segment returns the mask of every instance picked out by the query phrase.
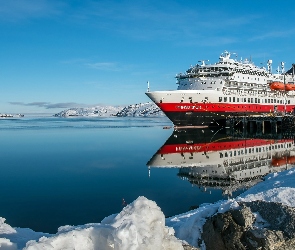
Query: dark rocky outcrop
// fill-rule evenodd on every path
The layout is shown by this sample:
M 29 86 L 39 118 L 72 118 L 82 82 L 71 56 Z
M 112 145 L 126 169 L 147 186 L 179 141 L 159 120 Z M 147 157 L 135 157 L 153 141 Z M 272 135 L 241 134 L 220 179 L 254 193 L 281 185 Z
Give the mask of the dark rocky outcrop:
M 279 203 L 259 201 L 255 201 L 251 202 L 243 202 L 239 203 L 240 207 L 234 210 L 230 210 L 224 213 L 219 213 L 209 218 L 203 227 L 202 239 L 206 245 L 206 249 L 209 250 L 213 249 L 216 250 L 230 249 L 234 250 L 263 249 L 267 250 L 278 249 L 295 249 L 295 208 L 285 206 Z
M 283 232 L 286 237 L 290 238 L 294 238 L 295 236 L 295 209 L 291 207 L 285 206 L 279 203 L 259 201 L 252 201 L 254 202 L 249 202 L 241 203 L 244 205 L 250 208 L 252 212 L 258 212 L 264 220 L 266 220 L 270 225 L 267 227 L 271 230 L 278 230 Z

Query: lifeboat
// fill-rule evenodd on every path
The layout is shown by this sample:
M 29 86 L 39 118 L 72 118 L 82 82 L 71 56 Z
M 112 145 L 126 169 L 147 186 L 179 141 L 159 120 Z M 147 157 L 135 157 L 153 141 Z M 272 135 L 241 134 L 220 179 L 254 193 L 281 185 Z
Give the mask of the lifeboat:
M 285 84 L 281 82 L 273 82 L 270 84 L 270 88 L 273 90 L 285 90 L 285 85 L 284 87 Z
M 295 156 L 291 156 L 285 157 L 286 156 L 279 158 L 273 158 L 272 161 L 272 166 L 276 167 L 288 164 L 294 164 L 295 162 Z
M 295 89 L 295 84 L 289 83 L 287 84 L 285 84 L 285 90 L 288 91 L 294 91 Z

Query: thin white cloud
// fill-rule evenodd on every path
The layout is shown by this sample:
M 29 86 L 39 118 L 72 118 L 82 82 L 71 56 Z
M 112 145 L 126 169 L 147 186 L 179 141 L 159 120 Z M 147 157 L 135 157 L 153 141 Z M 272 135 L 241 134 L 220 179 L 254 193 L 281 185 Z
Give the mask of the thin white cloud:
M 148 1 L 95 1 L 88 0 L 79 5 L 79 9 L 74 5 L 63 1 L 47 0 L 10 0 L 8 1 L 0 1 L 0 19 L 6 20 L 18 20 L 27 18 L 46 17 L 50 17 L 56 15 L 63 15 L 63 19 L 69 22 L 80 22 L 84 25 L 90 26 L 109 31 L 134 39 L 147 41 L 152 40 L 179 41 L 179 37 L 185 37 L 185 41 L 195 41 L 206 45 L 206 41 L 209 40 L 208 44 L 212 46 L 215 42 L 209 43 L 222 37 L 224 45 L 236 42 L 238 40 L 227 36 L 228 30 L 237 29 L 250 25 L 262 16 L 248 14 L 244 16 L 238 15 L 235 16 L 215 9 L 204 11 L 199 7 L 192 8 L 180 3 L 171 3 L 167 4 L 159 2 L 155 3 Z M 87 66 L 101 70 L 111 70 L 116 71 L 120 69 L 115 63 L 107 62 L 101 62 L 97 63 L 91 63 Z
M 88 66 L 90 68 L 98 70 L 109 71 L 118 71 L 120 70 L 117 65 L 116 63 L 110 62 L 98 62 L 94 63 L 87 63 L 86 66 Z
M 54 15 L 60 14 L 60 8 L 65 5 L 59 2 L 55 1 L 43 0 L 29 0 L 31 1 L 23 0 L 10 0 L 8 1 L 0 1 L 0 19 L 7 21 L 15 21 L 39 17 L 46 17 Z
M 261 15 L 249 14 L 243 16 L 239 15 L 234 16 L 227 13 L 212 9 L 208 11 L 204 11 L 200 8 L 191 8 L 182 4 L 172 3 L 166 4 L 159 2 L 155 5 L 149 1 L 126 1 L 110 3 L 110 1 L 91 1 L 87 9 L 81 11 L 79 16 L 85 15 L 81 20 L 86 20 L 90 21 L 100 29 L 111 30 L 116 33 L 119 33 L 127 37 L 140 40 L 177 40 L 181 37 L 185 37 L 186 40 L 193 40 L 197 41 L 206 39 L 216 35 L 216 33 L 220 34 L 220 37 L 224 37 L 229 30 L 240 29 L 244 26 L 249 25 L 261 18 Z M 224 41 L 230 43 L 236 41 L 231 38 L 225 38 Z
M 63 103 L 59 103 L 41 102 L 33 102 L 29 103 L 19 102 L 8 102 L 12 105 L 25 106 L 33 106 L 41 108 L 52 109 L 61 108 L 65 109 L 69 108 L 82 107 L 86 107 L 90 105 L 78 103 L 72 102 Z
M 61 64 L 83 64 L 87 63 L 88 60 L 83 58 L 78 58 L 74 59 L 71 59 L 60 61 Z
M 96 70 L 105 71 L 120 71 L 133 70 L 135 67 L 135 65 L 123 63 L 113 62 L 90 62 L 94 60 L 92 59 L 81 58 L 78 58 L 74 59 L 69 59 L 61 61 L 59 62 L 62 64 L 66 64 L 71 65 L 71 64 L 85 67 Z
M 102 71 L 112 71 L 116 72 L 121 71 L 133 71 L 136 67 L 135 65 L 123 63 L 113 62 L 89 62 L 91 63 L 87 63 L 83 64 L 85 65 L 89 68 Z
M 285 29 L 281 30 L 275 30 L 268 32 L 260 34 L 262 35 L 255 36 L 249 39 L 249 41 L 265 40 L 265 39 L 285 37 L 294 36 L 295 32 L 295 29 Z

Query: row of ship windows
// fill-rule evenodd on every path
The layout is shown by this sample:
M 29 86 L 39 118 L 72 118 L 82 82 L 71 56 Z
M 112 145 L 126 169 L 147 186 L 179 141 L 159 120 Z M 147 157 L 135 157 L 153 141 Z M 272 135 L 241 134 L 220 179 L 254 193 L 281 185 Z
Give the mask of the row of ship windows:
M 214 77 L 225 76 L 229 76 L 233 75 L 233 73 L 225 72 L 220 73 L 216 74 L 212 73 L 207 73 L 200 71 L 199 72 L 198 77 Z M 244 72 L 238 72 L 238 73 L 254 75 L 265 77 L 267 77 L 267 75 L 262 73 L 263 74 L 256 73 L 258 74 L 252 74 Z M 242 78 L 245 79 L 244 75 Z M 248 79 L 250 79 L 249 76 L 248 75 Z M 258 78 L 257 78 L 258 81 L 260 79 Z M 254 78 L 251 78 L 252 81 L 253 79 Z M 237 76 L 238 78 L 240 77 L 238 76 Z M 280 79 L 282 79 L 281 76 Z M 194 76 L 189 76 L 192 77 Z M 256 81 L 256 77 L 255 79 Z
M 200 69 L 199 68 L 198 73 L 215 72 L 220 72 L 224 73 L 231 72 L 235 72 L 245 74 L 256 75 L 267 76 L 267 73 L 265 72 L 254 71 L 250 70 L 242 69 L 237 69 L 235 70 L 224 67 L 218 67 L 216 68 L 206 68 Z M 223 72 L 226 71 L 228 72 Z
M 246 103 L 263 103 L 263 99 L 264 101 L 264 103 L 272 103 L 283 104 L 283 100 L 275 99 L 266 99 L 254 98 L 250 98 L 228 97 L 223 97 L 225 98 L 219 97 L 219 102 L 223 102 L 221 101 L 228 102 L 226 101 L 233 102 L 241 102 L 239 101 Z M 288 99 L 287 104 L 290 104 L 290 100 L 289 101 Z
M 253 170 L 253 175 L 255 175 L 255 172 Z M 247 176 L 246 172 L 245 171 L 244 175 Z M 251 175 L 252 174 L 251 170 L 249 174 Z M 260 173 L 258 171 L 257 169 L 257 173 Z M 260 172 L 261 174 L 261 170 L 260 168 Z M 240 175 L 241 177 L 241 172 Z M 236 176 L 237 178 L 237 175 Z
M 217 174 L 217 171 L 216 170 L 212 170 L 213 175 L 214 173 Z M 202 171 L 205 173 L 207 173 L 207 169 Z M 257 173 L 259 173 L 260 172 L 261 174 L 261 170 L 261 168 L 259 172 L 258 171 L 257 169 Z M 225 173 L 223 170 L 222 173 Z M 250 170 L 250 174 L 251 176 L 251 172 Z M 253 173 L 254 174 L 255 174 L 254 170 Z M 241 177 L 241 172 L 240 175 Z M 245 174 L 246 176 L 246 173 Z M 236 174 L 236 176 L 237 176 L 237 175 Z
M 208 73 L 210 74 L 204 73 L 198 74 L 198 77 L 214 77 L 214 78 L 222 76 L 230 76 L 230 74 L 226 72 L 222 72 L 224 73 L 214 74 L 212 74 Z
M 207 84 L 207 83 L 205 80 L 204 82 L 200 82 L 200 84 Z M 210 84 L 216 84 L 216 81 L 211 81 L 213 82 L 210 82 Z M 183 84 L 180 85 L 186 86 L 189 84 L 187 83 L 185 83 Z M 193 83 L 191 81 L 190 83 L 191 87 Z M 224 82 L 220 81 L 220 85 L 221 84 Z M 209 84 L 209 83 L 208 83 L 208 84 Z
M 254 80 L 257 81 L 255 80 L 259 81 L 259 78 L 253 78 L 255 79 L 252 78 L 250 79 L 250 77 L 248 77 L 249 80 Z M 203 84 L 206 84 L 206 81 L 202 82 L 199 83 Z M 213 84 L 214 83 L 215 85 L 215 81 L 210 83 Z M 245 79 L 244 75 L 242 78 L 243 79 Z M 265 77 L 263 80 L 266 81 Z M 238 75 L 237 78 L 240 78 Z M 222 84 L 222 81 L 219 83 Z M 191 81 L 190 78 L 189 81 Z M 211 76 L 206 76 L 209 77 Z
M 252 78 L 250 79 L 249 75 L 248 78 L 248 79 L 252 80 L 254 79 Z M 244 75 L 242 78 L 243 79 L 245 79 Z M 259 78 L 257 78 L 257 81 L 259 81 Z M 255 82 L 256 80 L 256 78 L 254 78 Z M 240 78 L 238 75 L 237 78 Z M 265 77 L 264 80 L 265 81 L 266 81 Z
M 210 82 L 210 84 L 216 84 L 216 81 L 212 81 L 214 82 Z M 206 84 L 206 81 L 202 82 L 199 83 L 203 84 Z M 220 81 L 220 84 L 222 84 L 222 81 Z M 192 83 L 191 84 L 192 86 Z
M 262 72 L 247 70 L 237 69 L 236 72 L 239 73 L 245 74 L 256 75 L 263 76 L 267 76 L 267 73 L 266 72 Z
M 257 154 L 258 153 L 263 151 L 264 152 L 273 149 L 277 149 L 284 148 L 284 145 L 282 144 L 277 144 L 279 145 L 274 145 L 267 147 L 260 148 L 256 148 L 256 150 L 253 149 L 255 148 L 249 148 L 249 150 L 245 149 L 245 154 L 250 153 L 255 153 L 255 150 Z M 236 151 L 225 152 L 224 154 L 220 152 L 219 151 L 220 157 L 221 158 L 226 157 L 230 157 L 239 155 L 244 154 L 244 150 L 237 150 L 239 151 L 234 150 Z M 287 144 L 286 147 L 289 148 L 291 147 L 291 144 Z

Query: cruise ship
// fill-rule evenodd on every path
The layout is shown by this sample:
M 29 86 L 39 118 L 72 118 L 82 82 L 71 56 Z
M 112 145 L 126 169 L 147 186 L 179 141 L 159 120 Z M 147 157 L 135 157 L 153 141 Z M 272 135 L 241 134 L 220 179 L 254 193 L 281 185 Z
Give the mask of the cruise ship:
M 267 60 L 267 67 L 261 67 L 255 66 L 251 60 L 241 60 L 233 59 L 230 52 L 226 51 L 219 56 L 219 61 L 213 64 L 209 64 L 204 60 L 199 64 L 192 66 L 184 73 L 177 74 L 176 77 L 178 86 L 177 90 L 167 91 L 158 91 L 150 92 L 148 87 L 146 94 L 166 115 L 171 120 L 175 126 L 198 126 L 219 125 L 226 120 L 229 116 L 269 115 L 280 114 L 278 115 L 294 113 L 295 104 L 294 63 L 290 70 L 285 71 L 285 65 L 282 61 L 275 74 L 272 71 L 272 60 Z
M 284 138 L 279 134 L 271 138 L 257 136 L 242 138 L 234 138 L 228 129 L 214 130 L 206 128 L 204 129 L 192 129 L 185 131 L 174 131 L 165 143 L 151 158 L 146 165 L 150 168 L 179 168 L 178 176 L 190 182 L 194 185 L 206 188 L 211 187 L 216 187 L 222 189 L 226 195 L 230 195 L 235 191 L 242 188 L 248 188 L 253 185 L 262 180 L 264 176 L 272 172 L 277 172 L 288 169 L 293 168 L 295 163 L 295 147 L 293 138 Z

